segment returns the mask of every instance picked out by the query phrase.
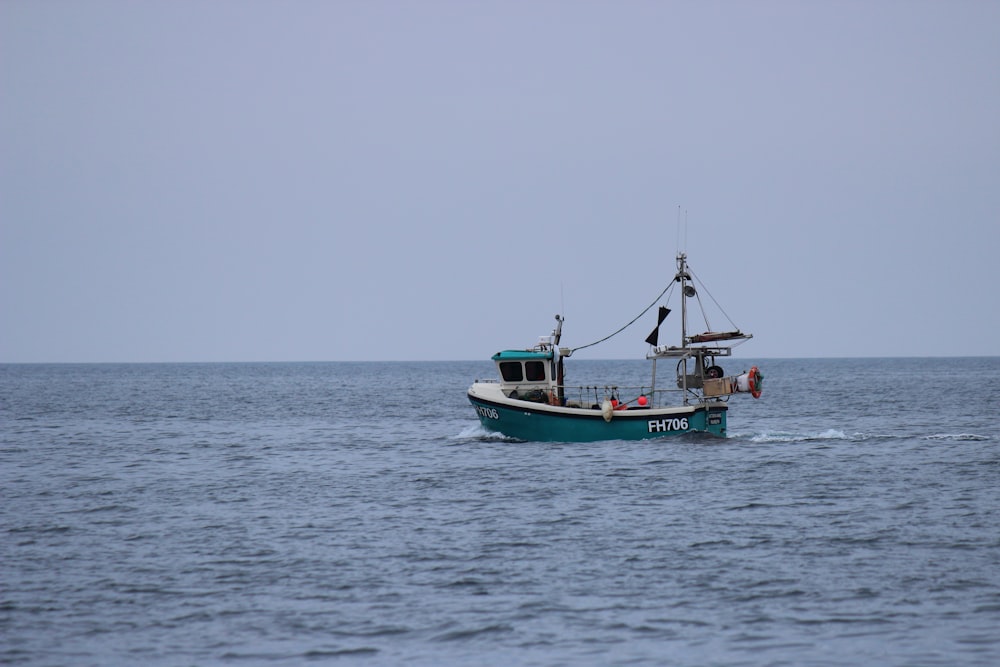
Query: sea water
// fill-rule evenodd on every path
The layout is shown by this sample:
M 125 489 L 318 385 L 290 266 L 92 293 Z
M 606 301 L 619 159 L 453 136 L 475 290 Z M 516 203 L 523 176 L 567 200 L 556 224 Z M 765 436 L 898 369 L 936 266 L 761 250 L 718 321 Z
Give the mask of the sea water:
M 0 375 L 0 663 L 24 665 L 1000 665 L 1000 358 L 959 359 L 755 360 L 765 375 L 763 397 L 735 396 L 730 403 L 728 439 L 696 435 L 638 442 L 538 443 L 513 441 L 483 431 L 464 395 L 472 379 L 495 375 L 490 362 L 137 365 L 3 365 Z M 643 363 L 568 361 L 569 382 L 623 368 L 643 382 Z M 751 364 L 728 359 L 729 373 Z

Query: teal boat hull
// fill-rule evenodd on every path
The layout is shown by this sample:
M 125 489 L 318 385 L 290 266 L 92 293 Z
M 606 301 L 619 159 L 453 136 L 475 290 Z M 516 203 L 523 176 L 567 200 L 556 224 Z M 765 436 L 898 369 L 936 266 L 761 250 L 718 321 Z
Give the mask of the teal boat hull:
M 609 440 L 638 440 L 660 438 L 688 433 L 706 433 L 721 437 L 726 437 L 727 405 L 722 401 L 662 410 L 636 409 L 614 411 L 611 421 L 605 420 L 600 409 L 560 409 L 526 401 L 513 401 L 507 403 L 485 400 L 470 393 L 469 398 L 484 428 L 518 440 L 557 442 L 589 442 Z

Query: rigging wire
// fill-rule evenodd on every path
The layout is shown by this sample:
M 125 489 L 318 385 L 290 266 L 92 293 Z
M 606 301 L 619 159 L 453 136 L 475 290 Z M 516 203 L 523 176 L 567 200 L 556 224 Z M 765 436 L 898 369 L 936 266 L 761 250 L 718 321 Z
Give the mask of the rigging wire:
M 739 328 L 728 315 L 697 275 L 694 272 L 688 264 L 688 272 L 692 275 L 699 285 L 699 295 L 701 290 L 705 292 L 734 329 L 739 330 Z M 711 327 L 705 314 L 700 298 L 698 300 L 699 306 L 702 310 L 702 313 L 709 331 L 711 331 Z
M 706 331 L 711 331 L 713 330 L 708 318 L 704 305 L 700 297 L 700 289 L 696 294 L 696 299 L 704 321 L 706 326 Z M 710 298 L 712 296 L 709 294 Z
M 658 303 L 665 294 L 673 288 L 675 281 L 672 280 L 664 290 L 659 294 L 655 300 L 633 319 L 621 328 L 605 337 L 589 344 L 577 347 L 571 349 L 571 353 L 583 349 L 593 346 L 606 341 L 623 331 L 633 324 L 650 310 L 654 306 Z

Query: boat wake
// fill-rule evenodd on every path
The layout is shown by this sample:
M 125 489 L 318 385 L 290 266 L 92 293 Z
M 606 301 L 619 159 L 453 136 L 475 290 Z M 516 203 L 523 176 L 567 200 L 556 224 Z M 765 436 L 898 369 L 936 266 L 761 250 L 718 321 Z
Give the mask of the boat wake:
M 835 441 L 849 441 L 858 442 L 893 438 L 898 436 L 866 433 L 857 433 L 849 434 L 837 429 L 829 429 L 821 432 L 811 433 L 797 433 L 778 431 L 766 431 L 754 434 L 730 434 L 727 439 L 743 439 L 757 444 Z M 507 442 L 521 442 L 521 440 L 493 431 L 487 430 L 479 422 L 464 427 L 457 435 L 451 438 L 458 441 Z M 990 436 L 969 433 L 960 433 L 950 434 L 944 433 L 923 436 L 926 440 L 947 441 L 988 441 L 994 439 Z M 703 434 L 686 434 L 700 441 Z M 717 438 L 710 438 L 710 442 L 716 442 Z
M 987 441 L 992 439 L 992 436 L 987 436 L 969 433 L 959 433 L 957 434 L 934 434 L 925 436 L 926 439 L 933 440 L 964 441 Z
M 829 429 L 820 433 L 808 434 L 769 431 L 749 436 L 749 441 L 757 443 L 792 442 L 804 442 L 828 440 L 849 440 L 862 439 L 865 437 L 859 434 L 852 436 L 846 434 L 842 431 L 834 429 Z
M 851 434 L 835 429 L 828 430 L 816 433 L 796 433 L 776 431 L 766 431 L 755 434 L 737 434 L 729 437 L 745 438 L 754 443 L 776 443 L 833 441 L 856 441 L 856 442 L 895 438 L 900 436 L 893 434 L 878 434 L 858 432 Z M 968 433 L 943 433 L 923 436 L 926 440 L 953 441 L 988 441 L 994 439 L 990 436 Z
M 488 430 L 483 427 L 481 423 L 477 422 L 463 428 L 454 438 L 458 440 L 471 440 L 501 442 L 519 442 L 516 438 L 509 437 L 497 432 Z

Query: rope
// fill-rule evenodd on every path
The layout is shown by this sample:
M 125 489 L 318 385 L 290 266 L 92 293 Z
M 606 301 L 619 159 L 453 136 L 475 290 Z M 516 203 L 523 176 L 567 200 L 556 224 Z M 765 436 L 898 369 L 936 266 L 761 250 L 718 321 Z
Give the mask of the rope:
M 671 281 L 668 285 L 653 302 L 638 315 L 628 323 L 616 331 L 601 339 L 586 345 L 581 346 L 571 349 L 571 353 L 583 349 L 593 346 L 606 341 L 623 331 L 633 324 L 650 310 L 654 306 L 659 302 L 664 295 L 674 286 L 675 282 Z

